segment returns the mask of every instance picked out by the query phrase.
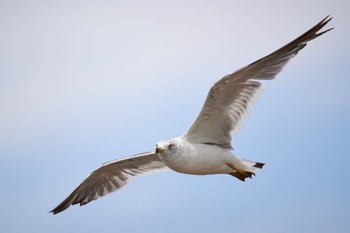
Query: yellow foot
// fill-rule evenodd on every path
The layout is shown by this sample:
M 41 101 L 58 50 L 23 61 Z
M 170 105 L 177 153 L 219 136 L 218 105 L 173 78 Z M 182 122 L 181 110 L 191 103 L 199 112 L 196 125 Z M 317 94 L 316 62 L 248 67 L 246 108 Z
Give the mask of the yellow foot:
M 228 166 L 233 169 L 233 171 L 227 174 L 229 174 L 233 176 L 242 181 L 245 181 L 246 178 L 252 178 L 253 174 L 255 177 L 255 173 L 251 172 L 252 171 L 245 170 L 238 168 L 232 164 L 228 164 L 227 162 L 227 166 Z

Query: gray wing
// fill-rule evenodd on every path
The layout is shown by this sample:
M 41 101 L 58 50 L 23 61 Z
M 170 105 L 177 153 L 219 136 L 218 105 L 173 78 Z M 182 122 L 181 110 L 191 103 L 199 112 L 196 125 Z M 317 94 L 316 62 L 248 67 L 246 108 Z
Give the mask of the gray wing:
M 224 77 L 213 85 L 208 94 L 203 107 L 199 115 L 185 135 L 188 140 L 194 142 L 218 145 L 225 148 L 232 148 L 231 143 L 231 136 L 232 132 L 238 129 L 240 123 L 247 112 L 253 100 L 257 98 L 258 94 L 262 89 L 261 83 L 253 80 L 267 80 L 274 79 L 275 77 L 289 61 L 292 58 L 302 49 L 306 46 L 306 43 L 334 28 L 319 32 L 332 18 L 327 17 L 299 37 L 272 53 L 260 59 L 237 71 Z
M 153 152 L 148 152 L 139 154 L 118 160 L 111 161 L 104 164 L 89 175 L 66 199 L 50 212 L 56 214 L 66 209 L 71 205 L 77 204 L 84 205 L 90 202 L 119 189 L 126 185 L 128 183 L 131 176 L 136 176 L 145 175 L 167 169 L 167 167 L 160 159 L 158 155 Z

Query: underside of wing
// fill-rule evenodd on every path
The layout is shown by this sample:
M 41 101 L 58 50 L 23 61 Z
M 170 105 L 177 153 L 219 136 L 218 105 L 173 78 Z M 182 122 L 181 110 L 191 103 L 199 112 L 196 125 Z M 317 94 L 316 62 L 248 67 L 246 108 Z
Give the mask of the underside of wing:
M 273 79 L 282 69 L 299 51 L 305 47 L 307 43 L 332 29 L 319 32 L 332 18 L 327 17 L 309 30 L 294 40 L 272 53 L 231 74 L 224 77 L 214 84 L 208 94 L 203 107 L 197 118 L 189 129 L 185 135 L 189 141 L 200 143 L 213 144 L 226 148 L 232 148 L 231 143 L 231 134 L 238 129 L 251 104 L 258 96 L 262 89 L 261 83 L 253 80 L 268 80 Z
M 77 204 L 84 205 L 90 202 L 119 189 L 126 185 L 129 181 L 131 176 L 140 176 L 145 175 L 167 169 L 166 165 L 161 161 L 157 154 L 153 152 L 149 152 L 145 153 L 139 154 L 133 156 L 105 163 L 89 175 L 66 199 L 50 212 L 56 214 L 65 210 L 71 205 Z
M 231 135 L 233 129 L 238 130 L 248 112 L 249 109 L 252 104 L 257 98 L 262 90 L 262 86 L 261 83 L 254 81 L 246 81 L 248 82 L 231 85 L 229 91 L 223 89 L 220 83 L 216 83 L 210 90 L 204 105 L 198 117 L 186 134 L 186 136 L 190 141 L 200 143 L 217 145 L 226 148 L 232 148 L 231 143 Z

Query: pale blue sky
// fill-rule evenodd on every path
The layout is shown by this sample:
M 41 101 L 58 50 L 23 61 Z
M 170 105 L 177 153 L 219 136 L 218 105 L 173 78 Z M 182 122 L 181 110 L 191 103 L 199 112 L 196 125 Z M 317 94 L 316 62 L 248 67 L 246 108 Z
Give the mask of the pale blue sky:
M 350 231 L 350 186 L 349 182 L 350 84 L 350 40 L 349 13 L 350 5 L 348 1 L 259 1 L 172 1 L 74 1 L 26 1 L 2 0 L 0 4 L 0 176 L 1 187 L 0 231 L 8 233 L 40 232 L 183 232 L 253 233 L 290 232 L 346 233 Z M 203 176 L 191 176 L 168 172 L 137 178 L 124 189 L 83 207 L 75 206 L 56 216 L 47 213 L 60 202 L 93 170 L 106 161 L 154 149 L 155 143 L 161 139 L 174 137 L 184 133 L 198 114 L 210 86 L 221 77 L 273 51 L 296 37 L 329 14 L 334 17 L 329 26 L 335 29 L 311 43 L 296 56 L 276 80 L 265 82 L 265 91 L 247 119 L 240 133 L 234 137 L 235 153 L 241 157 L 269 164 L 251 180 L 243 183 L 227 175 Z

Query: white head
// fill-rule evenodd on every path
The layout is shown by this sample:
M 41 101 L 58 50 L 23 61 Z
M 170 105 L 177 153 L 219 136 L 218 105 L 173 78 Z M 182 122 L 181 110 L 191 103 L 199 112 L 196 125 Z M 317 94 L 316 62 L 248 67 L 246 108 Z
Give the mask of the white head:
M 179 153 L 180 148 L 180 144 L 177 139 L 173 139 L 169 140 L 163 140 L 159 142 L 156 144 L 156 148 L 155 152 L 162 155 L 170 156 L 175 155 L 178 151 Z

